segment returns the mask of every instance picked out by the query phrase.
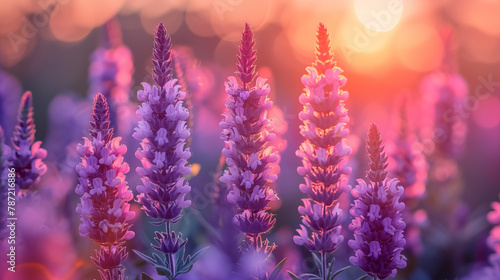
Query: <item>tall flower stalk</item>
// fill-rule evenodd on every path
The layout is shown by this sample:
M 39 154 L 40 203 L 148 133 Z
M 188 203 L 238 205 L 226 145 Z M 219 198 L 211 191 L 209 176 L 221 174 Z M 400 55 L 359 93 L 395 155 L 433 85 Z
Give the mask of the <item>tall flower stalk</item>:
M 268 97 L 270 88 L 265 79 L 258 77 L 253 87 L 252 83 L 256 76 L 255 68 L 256 52 L 253 32 L 248 22 L 244 28 L 239 51 L 236 75 L 239 81 L 232 75 L 225 84 L 225 89 L 228 95 L 226 103 L 227 112 L 223 114 L 224 118 L 220 123 L 222 130 L 221 138 L 225 143 L 222 153 L 226 159 L 227 168 L 219 180 L 226 184 L 229 192 L 227 196 L 228 201 L 236 206 L 237 212 L 232 221 L 238 230 L 247 236 L 242 248 L 249 252 L 253 252 L 267 258 L 275 248 L 274 244 L 270 245 L 268 240 L 263 238 L 263 234 L 271 230 L 276 221 L 272 214 L 268 212 L 268 206 L 271 201 L 278 200 L 277 194 L 270 188 L 270 184 L 277 180 L 277 175 L 272 173 L 272 168 L 271 164 L 278 161 L 279 155 L 270 144 L 275 138 L 271 120 L 267 118 L 267 112 L 272 108 L 272 103 Z
M 127 147 L 120 143 L 122 137 L 113 137 L 113 131 L 110 127 L 108 105 L 104 96 L 98 92 L 94 100 L 90 133 L 90 139 L 84 137 L 84 144 L 77 144 L 77 153 L 81 156 L 82 162 L 76 166 L 76 170 L 79 175 L 79 183 L 74 191 L 81 196 L 81 200 L 76 209 L 81 216 L 79 230 L 81 237 L 88 237 L 100 247 L 96 252 L 96 257 L 92 257 L 92 261 L 98 266 L 102 280 L 119 280 L 126 279 L 124 272 L 125 268 L 121 265 L 128 255 L 124 243 L 134 237 L 135 233 L 129 230 L 131 226 L 128 222 L 135 217 L 135 212 L 129 211 L 130 206 L 129 201 L 133 199 L 133 194 L 129 189 L 125 180 L 125 175 L 130 169 L 127 163 L 123 162 L 123 155 L 127 152 Z
M 156 250 L 160 252 L 165 256 L 161 257 L 154 253 L 152 258 L 140 252 L 135 251 L 138 255 L 156 268 L 159 274 L 163 275 L 170 279 L 176 279 L 178 275 L 189 272 L 195 261 L 200 257 L 203 249 L 191 256 L 184 257 L 185 246 L 188 240 L 182 238 L 182 233 L 176 234 L 172 229 L 172 225 L 181 219 L 183 209 L 191 206 L 191 201 L 184 199 L 191 189 L 184 176 L 190 174 L 192 169 L 188 166 L 188 160 L 191 155 L 189 148 L 185 148 L 186 140 L 189 136 L 190 132 L 186 124 L 189 112 L 184 106 L 183 101 L 185 94 L 172 78 L 171 57 L 171 40 L 164 26 L 161 22 L 155 30 L 153 54 L 153 79 L 157 85 L 142 83 L 144 89 L 137 92 L 137 98 L 142 103 L 137 111 L 137 115 L 140 120 L 133 136 L 137 140 L 142 141 L 141 146 L 136 153 L 136 157 L 141 161 L 143 167 L 138 167 L 136 171 L 142 178 L 143 185 L 137 187 L 138 192 L 137 201 L 142 204 L 142 208 L 149 217 L 158 220 L 152 223 L 159 226 L 165 224 L 165 232 L 155 232 L 157 245 L 151 245 Z
M 47 171 L 47 167 L 43 162 L 47 155 L 46 149 L 40 148 L 42 141 L 35 141 L 35 127 L 33 115 L 33 101 L 31 92 L 27 91 L 22 97 L 19 109 L 18 118 L 18 122 L 15 128 L 12 140 L 13 149 L 10 161 L 10 167 L 14 168 L 16 176 L 15 181 L 16 187 L 16 191 L 20 192 L 28 190 L 40 181 L 41 176 Z
M 402 217 L 402 212 L 406 205 L 399 200 L 405 191 L 396 178 L 387 178 L 387 158 L 385 154 L 380 133 L 376 125 L 372 124 L 369 130 L 367 142 L 367 150 L 370 161 L 370 169 L 367 173 L 370 184 L 361 179 L 356 180 L 358 184 L 351 192 L 355 200 L 349 213 L 354 217 L 349 227 L 354 234 L 354 239 L 348 241 L 348 245 L 355 251 L 355 255 L 349 259 L 352 264 L 357 265 L 369 275 L 377 279 L 384 279 L 388 277 L 395 277 L 398 268 L 406 268 L 406 259 L 401 253 L 406 243 L 403 233 L 406 225 Z
M 312 67 L 307 67 L 308 74 L 304 75 L 301 80 L 305 88 L 299 100 L 303 106 L 303 110 L 298 117 L 304 122 L 300 127 L 300 133 L 305 139 L 295 154 L 302 159 L 302 166 L 297 169 L 298 173 L 304 177 L 305 183 L 300 185 L 300 190 L 309 196 L 302 200 L 304 205 L 298 208 L 303 223 L 297 231 L 299 235 L 293 238 L 295 243 L 308 249 L 316 259 L 315 253 L 320 253 L 320 260 L 317 264 L 321 279 L 330 279 L 331 267 L 334 262 L 327 261 L 328 255 L 334 252 L 343 240 L 340 223 L 342 210 L 340 210 L 338 200 L 342 194 L 350 190 L 350 186 L 346 185 L 351 170 L 345 164 L 351 151 L 345 140 L 349 133 L 347 126 L 349 119 L 345 105 L 348 96 L 347 92 L 341 89 L 346 83 L 346 78 L 342 75 L 342 69 L 336 66 L 330 48 L 330 40 L 327 30 L 321 22 L 318 27 L 317 36 L 316 59 Z M 312 231 L 310 236 L 308 228 Z

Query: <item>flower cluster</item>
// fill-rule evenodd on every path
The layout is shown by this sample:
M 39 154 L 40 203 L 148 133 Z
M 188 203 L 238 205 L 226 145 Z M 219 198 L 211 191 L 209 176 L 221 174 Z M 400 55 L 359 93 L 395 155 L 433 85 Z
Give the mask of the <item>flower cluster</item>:
M 102 46 L 98 47 L 92 54 L 89 69 L 89 95 L 92 96 L 98 92 L 102 93 L 108 102 L 111 127 L 115 129 L 115 133 L 119 133 L 120 136 L 129 129 L 130 123 L 122 120 L 125 119 L 128 112 L 127 102 L 129 98 L 130 87 L 134 70 L 132 54 L 129 48 L 122 43 L 120 27 L 117 21 L 113 20 L 108 22 L 104 27 L 103 33 Z
M 121 137 L 113 138 L 113 129 L 110 129 L 108 106 L 104 96 L 98 93 L 94 99 L 90 135 L 90 139 L 84 137 L 84 144 L 77 144 L 77 153 L 81 156 L 82 162 L 76 166 L 76 170 L 79 175 L 79 183 L 74 191 L 81 196 L 81 200 L 76 209 L 81 216 L 79 230 L 81 237 L 89 237 L 92 241 L 100 246 L 100 250 L 96 252 L 97 256 L 91 260 L 100 268 L 101 279 L 124 279 L 124 267 L 120 265 L 126 258 L 128 254 L 122 244 L 134 237 L 134 232 L 129 230 L 131 226 L 127 222 L 135 217 L 135 212 L 129 211 L 130 206 L 129 201 L 133 199 L 133 194 L 129 189 L 125 180 L 125 174 L 129 172 L 129 165 L 123 162 L 123 155 L 127 152 L 127 147 L 120 143 Z
M 190 135 L 186 122 L 190 112 L 182 105 L 185 94 L 172 78 L 171 59 L 171 40 L 164 26 L 161 22 L 156 28 L 154 40 L 153 58 L 153 78 L 156 84 L 152 86 L 147 83 L 142 83 L 144 89 L 137 92 L 137 98 L 142 103 L 137 111 L 140 120 L 133 136 L 137 140 L 143 141 L 135 156 L 142 162 L 142 167 L 138 167 L 136 171 L 142 178 L 143 185 L 137 187 L 138 192 L 137 201 L 142 204 L 142 208 L 149 217 L 160 220 L 152 224 L 161 225 L 165 222 L 166 232 L 155 232 L 157 245 L 151 245 L 154 249 L 161 252 L 168 258 L 151 262 L 149 257 L 137 251 L 137 254 L 160 270 L 170 279 L 175 279 L 179 273 L 187 273 L 196 259 L 197 254 L 185 259 L 182 255 L 179 259 L 176 254 L 186 243 L 188 239 L 182 239 L 182 234 L 176 235 L 171 229 L 171 224 L 179 221 L 182 216 L 182 210 L 190 206 L 192 201 L 184 199 L 191 189 L 183 176 L 191 173 L 191 169 L 187 164 L 191 155 L 189 148 L 185 148 L 186 140 Z
M 351 148 L 346 145 L 345 139 L 350 131 L 345 127 L 349 121 L 345 104 L 349 94 L 341 89 L 346 83 L 346 78 L 341 75 L 342 70 L 336 66 L 330 51 L 330 40 L 326 29 L 323 24 L 319 24 L 317 35 L 316 60 L 312 67 L 307 67 L 308 75 L 303 76 L 301 81 L 305 87 L 305 91 L 300 97 L 299 101 L 303 106 L 303 110 L 298 117 L 304 122 L 300 127 L 300 133 L 306 139 L 295 154 L 302 159 L 302 166 L 297 169 L 298 173 L 304 177 L 305 183 L 300 185 L 300 190 L 310 197 L 302 200 L 305 206 L 300 206 L 298 210 L 301 215 L 303 224 L 298 231 L 299 235 L 294 237 L 294 242 L 299 245 L 303 245 L 310 251 L 322 253 L 323 258 L 328 253 L 332 253 L 343 240 L 340 223 L 341 213 L 339 207 L 338 200 L 341 194 L 350 190 L 346 183 L 351 170 L 345 166 L 348 156 L 351 152 Z M 313 232 L 310 237 L 306 226 Z
M 267 112 L 272 108 L 272 103 L 268 97 L 270 89 L 265 79 L 257 78 L 254 87 L 249 86 L 256 76 L 255 70 L 256 52 L 253 47 L 255 43 L 250 25 L 246 23 L 242 36 L 236 74 L 241 82 L 240 86 L 235 77 L 230 76 L 224 86 L 229 98 L 226 104 L 228 111 L 224 113 L 224 119 L 219 123 L 223 130 L 221 138 L 225 143 L 222 153 L 226 158 L 228 168 L 220 178 L 220 181 L 226 184 L 229 191 L 227 201 L 237 206 L 237 213 L 232 221 L 240 231 L 246 234 L 249 239 L 249 244 L 255 251 L 270 254 L 274 248 L 274 244 L 270 246 L 267 240 L 263 241 L 261 235 L 269 231 L 275 223 L 275 219 L 267 210 L 270 202 L 279 198 L 269 185 L 277 179 L 277 175 L 272 173 L 271 163 L 278 161 L 279 156 L 269 143 L 275 139 L 271 120 L 267 118 Z
M 38 141 L 34 142 L 35 136 L 35 126 L 33 116 L 33 101 L 31 92 L 27 91 L 22 97 L 18 115 L 18 121 L 12 139 L 13 151 L 11 155 L 11 167 L 15 168 L 16 178 L 16 191 L 27 190 L 29 189 L 39 181 L 41 176 L 47 171 L 47 167 L 43 162 L 47 155 L 46 149 L 40 148 L 42 142 Z
M 387 158 L 383 150 L 382 140 L 377 127 L 373 123 L 370 127 L 367 142 L 367 149 L 370 161 L 370 169 L 366 174 L 371 183 L 367 185 L 363 179 L 356 180 L 358 184 L 351 192 L 355 200 L 349 212 L 354 218 L 349 226 L 350 230 L 354 232 L 354 240 L 349 240 L 348 245 L 355 251 L 355 255 L 349 259 L 352 264 L 357 265 L 369 275 L 383 279 L 396 276 L 397 269 L 406 267 L 405 257 L 401 254 L 406 242 L 402 232 L 406 225 L 402 218 L 402 212 L 406 205 L 399 200 L 405 191 L 397 179 L 387 178 Z

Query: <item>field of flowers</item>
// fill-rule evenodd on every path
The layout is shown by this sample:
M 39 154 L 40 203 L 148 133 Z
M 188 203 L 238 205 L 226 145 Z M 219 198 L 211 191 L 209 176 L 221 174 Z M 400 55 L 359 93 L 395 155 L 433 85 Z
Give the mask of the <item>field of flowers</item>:
M 29 0 L 0 3 L 0 280 L 109 280 L 136 279 L 203 280 L 464 279 L 500 279 L 500 53 L 500 19 L 496 14 L 500 5 L 487 1 L 420 1 L 394 0 L 372 1 L 253 1 L 236 0 L 144 1 Z

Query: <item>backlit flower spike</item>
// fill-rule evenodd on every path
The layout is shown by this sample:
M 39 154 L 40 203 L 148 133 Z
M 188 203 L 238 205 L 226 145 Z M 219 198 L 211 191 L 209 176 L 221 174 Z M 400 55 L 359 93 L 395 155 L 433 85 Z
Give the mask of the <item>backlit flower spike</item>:
M 295 154 L 302 159 L 302 166 L 298 167 L 297 172 L 304 177 L 305 183 L 299 186 L 300 190 L 309 197 L 302 200 L 304 205 L 298 208 L 303 223 L 297 231 L 299 235 L 292 238 L 297 245 L 302 245 L 313 253 L 320 253 L 321 263 L 318 267 L 320 275 L 325 277 L 331 263 L 327 259 L 338 247 L 344 238 L 341 233 L 341 220 L 342 212 L 339 207 L 338 200 L 342 194 L 347 192 L 351 189 L 347 184 L 348 176 L 352 170 L 344 165 L 352 150 L 346 143 L 346 138 L 349 134 L 347 127 L 349 120 L 345 104 L 349 94 L 341 88 L 346 84 L 346 79 L 342 74 L 342 69 L 336 66 L 330 47 L 330 40 L 329 35 L 324 25 L 320 22 L 317 33 L 316 59 L 312 67 L 307 67 L 308 74 L 304 75 L 301 80 L 305 88 L 299 99 L 304 108 L 299 114 L 299 119 L 304 122 L 300 127 L 300 133 L 305 138 Z
M 316 58 L 315 62 L 313 63 L 313 67 L 317 70 L 318 74 L 325 74 L 325 71 L 334 67 L 336 63 L 333 59 L 333 53 L 331 52 L 330 39 L 329 33 L 323 23 L 319 23 L 318 28 L 317 34 Z
M 22 97 L 19 109 L 18 120 L 12 139 L 13 150 L 11 156 L 10 162 L 12 168 L 15 168 L 16 180 L 16 192 L 24 191 L 28 190 L 36 184 L 47 170 L 46 166 L 43 162 L 47 155 L 46 149 L 40 148 L 42 141 L 35 141 L 35 125 L 33 117 L 33 101 L 31 92 L 27 91 Z
M 240 231 L 246 234 L 248 245 L 258 252 L 271 253 L 275 245 L 266 246 L 267 243 L 261 236 L 272 228 L 276 220 L 268 211 L 268 202 L 279 199 L 269 185 L 277 179 L 277 175 L 272 173 L 270 164 L 278 161 L 279 156 L 270 144 L 275 138 L 271 121 L 266 116 L 272 105 L 268 97 L 270 89 L 265 80 L 259 77 L 253 87 L 250 84 L 256 76 L 255 70 L 256 52 L 254 45 L 253 33 L 249 24 L 245 24 L 239 51 L 236 75 L 240 79 L 239 83 L 234 76 L 229 77 L 225 85 L 228 98 L 226 104 L 227 110 L 220 124 L 223 130 L 221 138 L 225 143 L 225 147 L 222 152 L 226 159 L 227 169 L 220 178 L 221 182 L 227 184 L 228 190 L 227 200 L 236 205 L 238 212 L 233 219 L 233 222 Z
M 379 130 L 373 123 L 369 130 L 367 142 L 367 149 L 370 162 L 370 170 L 366 173 L 370 181 L 369 185 L 362 179 L 357 180 L 358 185 L 351 191 L 354 199 L 350 213 L 354 218 L 349 226 L 350 230 L 354 233 L 354 239 L 349 240 L 348 244 L 356 254 L 349 259 L 352 264 L 357 265 L 370 276 L 382 279 L 396 276 L 397 269 L 406 267 L 406 259 L 401 253 L 406 243 L 403 233 L 406 225 L 401 216 L 406 204 L 399 201 L 404 192 L 404 188 L 399 183 L 397 179 L 387 177 L 387 159 Z
M 91 54 L 89 70 L 89 89 L 88 94 L 91 98 L 98 92 L 104 95 L 108 102 L 111 127 L 115 130 L 115 134 L 123 136 L 131 129 L 130 118 L 127 118 L 129 110 L 128 104 L 129 98 L 129 94 L 134 70 L 132 54 L 129 48 L 123 44 L 120 26 L 117 20 L 111 20 L 103 26 L 103 33 L 101 45 Z
M 121 137 L 113 138 L 113 130 L 110 126 L 108 106 L 106 99 L 102 94 L 98 93 L 94 99 L 91 126 L 89 130 L 90 138 L 84 138 L 83 144 L 78 144 L 76 149 L 82 161 L 76 166 L 76 170 L 79 175 L 79 183 L 74 191 L 81 196 L 81 200 L 76 209 L 81 216 L 81 223 L 79 227 L 79 232 L 82 237 L 88 237 L 96 244 L 100 246 L 92 260 L 98 267 L 102 280 L 117 280 L 126 279 L 124 273 L 125 268 L 121 263 L 127 258 L 128 254 L 123 244 L 134 237 L 135 233 L 131 231 L 129 221 L 135 217 L 135 212 L 131 212 L 129 202 L 134 198 L 125 180 L 125 174 L 129 172 L 129 165 L 123 161 L 123 157 L 127 150 L 125 145 L 120 144 Z
M 425 157 L 422 151 L 416 148 L 420 146 L 415 134 L 409 129 L 408 110 L 408 96 L 405 95 L 398 107 L 399 115 L 399 119 L 398 134 L 393 143 L 390 156 L 392 161 L 391 169 L 389 171 L 390 176 L 399 180 L 401 186 L 403 186 L 405 191 L 400 200 L 405 203 L 405 209 L 403 212 L 403 217 L 407 225 L 406 230 L 407 247 L 414 255 L 419 255 L 423 252 L 423 247 L 420 235 L 421 227 L 426 223 L 427 212 L 423 209 L 418 209 L 418 205 L 425 194 L 426 188 L 427 173 L 428 165 Z
M 7 210 L 7 204 L 8 200 L 7 196 L 8 192 L 8 186 L 9 162 L 8 162 L 10 155 L 11 151 L 9 147 L 5 143 L 5 139 L 3 129 L 0 125 L 0 197 L 1 205 L 2 209 L 0 209 L 0 243 L 7 237 L 5 233 L 7 228 L 6 226 Z
M 182 210 L 190 206 L 192 201 L 185 199 L 191 188 L 183 176 L 190 174 L 192 169 L 187 164 L 192 153 L 185 146 L 190 133 L 186 123 L 189 113 L 181 100 L 185 98 L 185 92 L 181 91 L 180 87 L 172 77 L 171 60 L 171 40 L 164 25 L 160 23 L 155 30 L 153 54 L 153 79 L 157 85 L 142 83 L 144 89 L 137 92 L 137 97 L 141 104 L 136 112 L 140 120 L 133 136 L 136 140 L 141 141 L 141 147 L 136 151 L 136 156 L 143 165 L 135 170 L 141 176 L 143 184 L 137 187 L 138 192 L 137 201 L 142 205 L 141 209 L 150 217 L 156 220 L 153 224 L 158 225 L 165 223 L 166 232 L 155 232 L 157 245 L 151 245 L 154 249 L 162 253 L 163 257 L 153 254 L 155 261 L 143 253 L 134 251 L 142 258 L 152 265 L 165 276 L 169 279 L 174 279 L 180 274 L 187 273 L 200 256 L 203 249 L 191 256 L 176 253 L 185 249 L 186 239 L 171 230 L 171 224 L 179 221 L 182 216 Z

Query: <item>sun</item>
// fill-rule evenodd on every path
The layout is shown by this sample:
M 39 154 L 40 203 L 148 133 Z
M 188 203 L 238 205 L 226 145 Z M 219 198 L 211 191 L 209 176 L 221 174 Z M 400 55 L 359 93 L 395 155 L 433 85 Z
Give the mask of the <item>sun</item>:
M 381 32 L 387 32 L 395 28 L 402 16 L 403 8 L 403 0 L 355 0 L 354 4 L 355 12 L 361 23 L 371 30 Z

